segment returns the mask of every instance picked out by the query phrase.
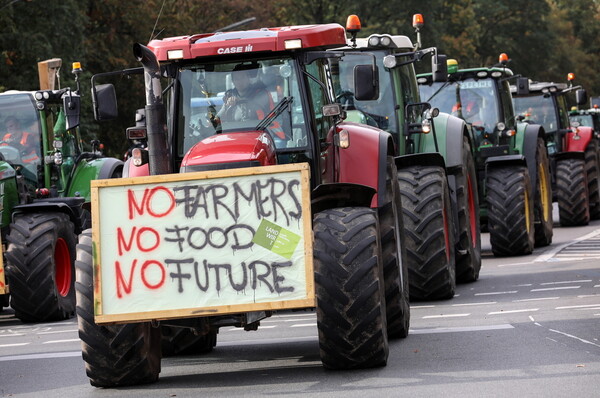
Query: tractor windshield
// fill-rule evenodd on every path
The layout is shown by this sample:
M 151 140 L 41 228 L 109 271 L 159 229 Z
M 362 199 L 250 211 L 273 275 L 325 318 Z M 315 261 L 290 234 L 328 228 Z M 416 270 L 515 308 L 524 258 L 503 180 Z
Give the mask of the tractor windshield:
M 307 124 L 305 120 L 300 95 L 297 71 L 291 59 L 264 59 L 258 60 L 183 66 L 179 69 L 178 90 L 179 96 L 177 103 L 179 108 L 177 115 L 178 152 L 181 157 L 194 145 L 204 139 L 220 133 L 244 132 L 260 130 L 269 132 L 275 143 L 277 149 L 307 147 Z
M 41 165 L 40 126 L 37 109 L 30 93 L 0 94 L 0 132 L 1 136 L 0 147 L 0 152 L 3 161 L 10 163 L 22 175 L 33 184 L 37 184 L 37 168 Z
M 436 107 L 442 112 L 449 113 L 459 117 L 470 123 L 477 132 L 482 133 L 492 133 L 498 121 L 501 120 L 498 113 L 499 108 L 496 93 L 495 83 L 493 79 L 481 79 L 467 78 L 463 80 L 443 83 L 420 84 L 421 100 L 430 103 L 432 107 Z
M 595 131 L 600 131 L 600 120 L 599 120 L 592 115 L 590 114 L 580 114 L 578 115 L 570 115 L 570 121 L 571 123 L 575 122 L 579 123 L 580 126 L 588 127 L 592 127 Z
M 395 135 L 400 134 L 396 114 L 398 108 L 402 113 L 406 104 L 419 102 L 413 65 L 409 63 L 393 71 L 399 75 L 399 79 L 392 79 L 392 73 L 387 73 L 383 65 L 383 57 L 388 54 L 383 50 L 376 51 L 370 50 L 369 53 L 375 54 L 378 70 L 380 89 L 379 97 L 375 100 L 363 101 L 356 100 L 354 96 L 353 79 L 353 73 L 355 65 L 368 64 L 372 62 L 371 55 L 346 55 L 340 60 L 334 58 L 330 60 L 336 98 L 336 102 L 341 103 L 347 115 L 347 120 L 374 126 L 387 131 Z M 399 98 L 394 99 L 394 92 L 401 93 Z
M 541 124 L 547 132 L 557 131 L 558 127 L 558 122 L 553 100 L 552 96 L 536 95 L 532 96 L 514 97 L 515 113 L 523 120 L 530 123 Z

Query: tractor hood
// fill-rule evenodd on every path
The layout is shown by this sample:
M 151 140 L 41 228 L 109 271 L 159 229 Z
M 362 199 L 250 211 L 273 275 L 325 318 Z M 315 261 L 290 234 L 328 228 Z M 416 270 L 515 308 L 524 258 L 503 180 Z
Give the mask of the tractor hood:
M 183 159 L 180 172 L 188 172 L 230 168 L 250 167 L 272 165 L 276 164 L 275 147 L 273 140 L 269 134 L 259 131 L 224 133 L 212 136 L 203 140 L 192 147 L 186 154 Z

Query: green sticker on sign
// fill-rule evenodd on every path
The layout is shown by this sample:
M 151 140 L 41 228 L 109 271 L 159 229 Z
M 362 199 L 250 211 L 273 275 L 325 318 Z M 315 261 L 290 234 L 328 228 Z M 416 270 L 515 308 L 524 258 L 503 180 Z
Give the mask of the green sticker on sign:
M 253 238 L 253 242 L 287 259 L 291 258 L 300 240 L 300 236 L 278 225 L 264 219 L 263 218 Z

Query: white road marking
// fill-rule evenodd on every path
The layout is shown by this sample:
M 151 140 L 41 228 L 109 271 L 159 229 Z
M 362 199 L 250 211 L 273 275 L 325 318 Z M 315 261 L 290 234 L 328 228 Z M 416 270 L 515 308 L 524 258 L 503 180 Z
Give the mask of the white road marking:
M 515 313 L 530 312 L 534 312 L 540 310 L 537 308 L 533 309 L 529 309 L 513 310 L 501 311 L 491 312 L 486 315 L 493 315 L 508 314 Z
M 552 282 L 540 283 L 541 286 L 549 285 L 564 284 L 581 283 L 588 282 L 592 282 L 592 280 L 577 280 L 575 281 L 564 281 Z
M 274 318 L 277 317 L 304 317 L 314 315 L 316 315 L 316 313 L 312 312 L 313 313 L 307 312 L 309 313 L 293 314 L 278 314 L 273 316 Z
M 75 329 L 71 330 L 67 330 L 49 331 L 39 332 L 36 334 L 41 335 L 50 334 L 65 333 L 78 332 L 78 329 Z
M 440 328 L 418 329 L 410 329 L 408 334 L 428 334 L 443 333 L 461 332 L 484 331 L 495 330 L 512 329 L 515 327 L 510 324 L 501 324 L 499 325 L 480 326 L 466 327 L 450 327 Z
M 531 289 L 530 292 L 540 292 L 544 291 L 563 290 L 578 289 L 582 287 L 580 286 L 564 286 L 564 287 L 544 288 L 535 289 Z
M 22 346 L 30 344 L 31 343 L 13 343 L 15 344 L 10 344 L 0 345 L 0 348 L 9 347 Z M 1 356 L 0 359 L 1 361 Z
M 584 343 L 592 345 L 600 348 L 600 345 L 596 344 L 592 342 L 567 333 L 562 332 L 557 330 L 551 329 L 549 329 L 549 331 L 557 333 L 567 337 L 575 339 Z
M 423 316 L 422 319 L 426 319 L 443 318 L 460 317 L 464 317 L 472 315 L 469 313 L 465 314 L 448 314 L 444 315 L 444 314 L 437 315 Z
M 595 237 L 600 234 L 600 228 L 588 234 L 575 239 L 575 240 L 566 243 L 555 248 L 549 250 L 536 258 L 533 262 L 546 262 L 553 258 L 555 255 L 565 248 L 571 245 L 584 240 Z M 572 260 L 571 258 L 566 260 Z
M 13 337 L 22 336 L 25 334 L 19 333 L 11 333 L 9 334 L 0 334 L 0 337 Z
M 64 340 L 60 340 L 48 341 L 41 343 L 44 344 L 51 344 L 58 343 L 75 342 L 79 342 L 82 340 L 78 339 L 66 339 Z
M 480 305 L 484 305 L 497 304 L 497 302 L 493 301 L 489 302 L 470 303 L 456 304 L 452 304 L 453 307 L 470 306 Z
M 414 306 L 411 305 L 410 307 L 411 311 L 413 309 L 420 309 L 435 308 L 435 306 L 433 305 Z
M 586 305 L 568 306 L 555 307 L 556 310 L 567 309 L 583 308 L 590 307 L 596 307 L 600 306 L 600 304 L 589 304 L 591 305 Z
M 532 262 L 524 262 L 522 263 L 515 263 L 501 264 L 497 266 L 499 267 L 516 266 L 530 265 L 534 263 Z
M 49 359 L 61 358 L 74 357 L 82 357 L 82 351 L 73 351 L 71 352 L 63 352 L 49 353 L 27 354 L 22 355 L 6 356 L 0 357 L 0 362 L 14 361 L 19 360 L 26 360 Z
M 524 299 L 514 300 L 511 302 L 526 302 L 532 301 L 551 300 L 555 300 L 561 298 L 559 297 L 544 297 L 542 298 L 538 298 Z
M 473 294 L 476 296 L 491 295 L 497 295 L 510 294 L 514 294 L 518 292 L 519 291 L 505 291 L 503 292 L 493 292 L 477 293 Z
M 312 323 L 308 324 L 299 324 L 291 325 L 290 327 L 294 328 L 297 327 L 317 327 L 317 323 Z

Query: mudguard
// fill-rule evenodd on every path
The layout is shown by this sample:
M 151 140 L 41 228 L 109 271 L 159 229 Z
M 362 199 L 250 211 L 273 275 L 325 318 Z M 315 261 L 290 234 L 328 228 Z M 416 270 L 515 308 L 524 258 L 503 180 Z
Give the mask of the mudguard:
M 10 164 L 4 161 L 0 161 L 0 218 L 1 222 L 0 226 L 3 228 L 8 226 L 11 221 L 11 213 L 14 206 L 18 205 L 19 201 L 17 184 L 16 173 Z
M 487 169 L 491 167 L 497 167 L 509 165 L 526 165 L 526 161 L 525 156 L 520 154 L 514 155 L 498 156 L 486 158 L 485 164 Z
M 319 184 L 311 193 L 311 210 L 313 214 L 320 212 L 327 209 L 350 206 L 370 207 L 377 190 L 372 187 L 356 184 L 342 183 Z
M 594 135 L 593 128 L 585 126 L 580 126 L 575 129 L 575 132 L 570 132 L 566 134 L 565 139 L 566 146 L 565 151 L 568 152 L 585 152 L 588 145 L 592 139 Z
M 123 177 L 129 177 L 148 176 L 150 175 L 149 170 L 149 164 L 147 163 L 140 166 L 135 166 L 133 163 L 132 158 L 128 158 L 125 162 L 123 169 Z
M 387 156 L 393 156 L 394 150 L 392 137 L 389 133 L 374 127 L 348 122 L 343 122 L 336 127 L 337 131 L 346 130 L 349 136 L 349 148 L 338 148 L 339 158 L 339 175 L 337 182 L 366 186 L 381 192 L 385 189 L 386 169 Z M 380 207 L 379 194 L 374 194 L 371 203 L 371 207 Z
M 74 226 L 74 231 L 77 235 L 82 232 L 81 224 L 82 222 L 82 213 L 86 200 L 82 197 L 56 197 L 54 198 L 49 198 L 37 199 L 32 203 L 15 206 L 12 213 L 12 218 L 19 214 L 28 213 L 53 212 L 57 212 L 67 214 Z
M 462 137 L 466 135 L 472 147 L 474 147 L 473 137 L 464 120 L 446 113 L 441 113 L 434 119 L 434 126 L 438 143 L 439 152 L 444 159 L 445 163 L 447 169 L 452 169 L 462 165 L 463 153 L 463 141 Z M 420 148 L 418 152 L 437 152 L 433 134 L 422 134 L 420 138 Z
M 538 173 L 536 161 L 537 139 L 545 137 L 545 132 L 542 126 L 537 124 L 529 124 L 523 123 L 517 125 L 517 133 L 516 148 L 518 152 L 524 155 L 531 182 L 531 186 L 535 189 L 537 183 Z
M 87 203 L 91 200 L 90 195 L 90 183 L 92 180 L 113 178 L 115 176 L 119 176 L 123 167 L 123 162 L 115 158 L 97 158 L 99 159 L 86 160 L 79 162 L 76 168 L 67 190 L 66 196 L 71 197 L 83 197 Z

